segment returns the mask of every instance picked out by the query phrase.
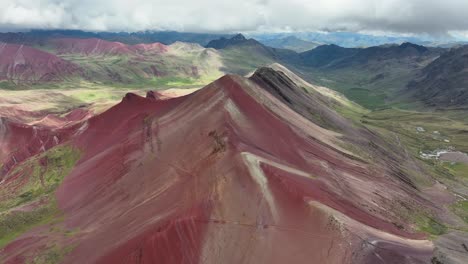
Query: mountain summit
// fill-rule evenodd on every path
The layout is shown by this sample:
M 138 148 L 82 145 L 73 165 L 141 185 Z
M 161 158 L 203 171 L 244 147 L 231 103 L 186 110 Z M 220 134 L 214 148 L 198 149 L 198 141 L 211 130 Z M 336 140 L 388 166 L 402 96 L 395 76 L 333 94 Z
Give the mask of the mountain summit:
M 250 44 L 254 44 L 252 45 L 258 44 L 262 45 L 257 41 L 253 39 L 249 39 L 245 38 L 245 36 L 241 34 L 237 34 L 231 38 L 227 38 L 223 37 L 219 39 L 210 41 L 206 46 L 207 48 L 222 49 L 232 46 Z

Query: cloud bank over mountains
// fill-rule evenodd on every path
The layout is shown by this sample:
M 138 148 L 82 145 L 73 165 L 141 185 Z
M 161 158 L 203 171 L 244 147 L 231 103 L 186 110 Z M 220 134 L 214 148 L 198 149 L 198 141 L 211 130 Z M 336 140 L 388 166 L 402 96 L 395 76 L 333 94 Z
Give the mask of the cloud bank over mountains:
M 468 1 L 462 0 L 431 1 L 425 0 L 268 0 L 239 0 L 235 1 L 221 0 L 132 0 L 0 0 L 0 28 L 14 30 L 35 28 L 46 29 L 79 29 L 97 31 L 171 30 L 197 32 L 297 31 L 372 31 L 421 34 L 443 35 L 453 33 L 464 36 L 468 31 L 468 20 L 465 16 L 468 12 Z

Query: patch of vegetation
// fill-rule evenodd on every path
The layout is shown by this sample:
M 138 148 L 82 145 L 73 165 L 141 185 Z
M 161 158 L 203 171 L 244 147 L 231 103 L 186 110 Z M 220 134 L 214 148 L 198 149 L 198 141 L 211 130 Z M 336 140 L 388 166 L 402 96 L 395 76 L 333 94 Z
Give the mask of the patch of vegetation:
M 11 90 L 12 90 L 16 89 L 17 85 L 16 86 L 13 82 L 5 81 L 0 81 L 0 89 Z
M 101 89 L 97 88 L 99 89 L 83 89 L 77 90 L 70 92 L 68 92 L 70 97 L 74 98 L 83 102 L 84 103 L 96 103 L 101 101 L 105 102 L 110 101 L 114 101 L 119 100 L 123 97 L 124 93 L 123 92 L 119 93 L 110 89 L 104 89 L 106 88 Z
M 468 180 L 468 164 L 460 163 L 458 163 L 444 162 L 444 166 L 448 171 L 451 174 L 461 179 Z
M 443 222 L 442 224 L 431 211 L 424 207 L 422 207 L 417 204 L 410 202 L 412 201 L 395 200 L 392 204 L 391 211 L 395 212 L 399 216 L 403 222 L 411 224 L 413 230 L 411 230 L 412 232 L 416 231 L 425 233 L 433 237 L 442 235 L 446 233 L 450 227 L 446 226 Z M 398 227 L 400 223 L 396 222 L 394 225 Z
M 447 231 L 447 226 L 439 222 L 433 218 L 428 216 L 418 216 L 416 219 L 416 224 L 419 230 L 426 233 L 437 236 L 445 234 Z
M 46 249 L 42 254 L 40 254 L 34 258 L 31 262 L 33 264 L 51 264 L 60 263 L 66 255 L 72 251 L 74 247 L 72 246 L 68 246 L 64 248 L 54 244 Z
M 467 223 L 468 223 L 468 201 L 459 201 L 451 206 L 452 211 Z
M 383 92 L 373 91 L 367 89 L 359 88 L 351 88 L 351 89 L 343 91 L 344 95 L 350 99 L 351 100 L 369 109 L 376 109 L 384 107 L 385 103 L 386 96 Z
M 362 119 L 362 118 L 365 114 L 369 113 L 369 111 L 356 104 L 348 105 L 341 104 L 336 106 L 334 105 L 333 107 L 338 113 L 347 118 L 351 120 L 355 123 L 361 123 Z
M 41 205 L 38 209 L 34 209 L 30 211 L 15 211 L 3 213 L 0 216 L 0 248 L 4 247 L 11 242 L 16 238 L 27 231 L 34 227 L 46 224 L 52 223 L 59 217 L 60 213 L 56 206 L 55 201 L 53 198 L 50 202 L 49 200 L 46 205 Z
M 80 155 L 79 151 L 69 146 L 58 146 L 23 163 L 10 173 L 19 175 L 14 181 L 4 185 L 0 191 L 0 195 L 3 199 L 0 203 L 0 248 L 8 244 L 20 235 L 34 227 L 60 220 L 60 212 L 57 206 L 54 192 L 61 183 L 65 176 L 69 174 L 71 170 L 74 166 Z
M 198 80 L 193 78 L 177 77 L 160 77 L 158 78 L 153 78 L 148 80 L 148 84 L 157 87 L 162 87 L 160 86 L 167 87 L 175 87 L 188 86 L 192 85 L 201 84 Z

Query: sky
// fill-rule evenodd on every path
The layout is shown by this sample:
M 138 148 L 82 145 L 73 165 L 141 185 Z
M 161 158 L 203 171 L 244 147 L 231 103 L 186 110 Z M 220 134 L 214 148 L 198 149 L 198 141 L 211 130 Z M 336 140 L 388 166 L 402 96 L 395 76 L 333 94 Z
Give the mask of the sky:
M 215 32 L 219 33 L 246 32 L 320 31 L 336 31 L 394 33 L 401 34 L 429 34 L 435 36 L 451 36 L 468 37 L 468 0 L 308 0 L 140 0 L 0 0 L 0 29 L 14 31 L 33 29 L 78 29 L 90 31 L 130 31 L 157 30 L 172 30 L 190 32 Z

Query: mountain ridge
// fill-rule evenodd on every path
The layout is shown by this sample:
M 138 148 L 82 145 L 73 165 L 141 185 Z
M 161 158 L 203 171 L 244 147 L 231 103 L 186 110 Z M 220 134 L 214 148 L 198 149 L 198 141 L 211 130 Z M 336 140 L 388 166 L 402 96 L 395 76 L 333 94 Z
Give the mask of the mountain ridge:
M 73 240 L 76 244 L 63 259 L 64 263 L 94 262 L 98 263 L 149 262 L 156 260 L 166 263 L 241 261 L 245 250 L 249 249 L 251 261 L 310 263 L 310 261 L 338 263 L 371 263 L 381 259 L 403 263 L 425 263 L 432 257 L 433 244 L 423 234 L 413 233 L 410 225 L 399 227 L 390 221 L 401 221 L 388 211 L 392 205 L 385 202 L 397 197 L 413 201 L 420 206 L 431 206 L 415 190 L 390 174 L 391 169 L 383 163 L 371 163 L 355 157 L 342 145 L 346 140 L 341 134 L 319 126 L 285 104 L 273 91 L 280 92 L 292 101 L 298 100 L 297 92 L 308 94 L 283 73 L 270 69 L 261 69 L 250 78 L 227 74 L 200 90 L 185 96 L 164 100 L 129 93 L 117 105 L 102 113 L 65 129 L 73 136 L 66 143 L 81 151 L 80 159 L 58 188 L 56 194 L 58 207 L 65 216 L 63 222 L 30 230 L 6 247 L 2 253 L 6 261 L 27 258 L 20 249 L 26 247 L 32 252 L 44 247 L 48 250 L 47 244 L 68 245 Z M 13 172 L 26 177 L 28 169 L 18 165 Z M 15 185 L 18 178 L 7 174 L 7 186 Z M 378 245 L 363 253 L 361 248 L 372 242 Z M 53 230 L 76 230 L 71 234 L 57 232 Z M 259 239 L 256 244 L 247 244 L 253 236 Z M 31 239 L 41 234 L 42 240 Z M 334 254 L 315 254 L 329 251 Z M 382 192 L 381 186 L 386 186 L 386 192 Z M 286 247 L 281 241 L 290 241 Z M 336 243 L 343 245 L 335 248 Z
M 52 54 L 35 49 L 27 46 L 21 45 L 2 43 L 0 41 L 0 81 L 9 81 L 17 84 L 54 81 L 61 81 L 78 76 L 82 74 L 82 69 L 75 64 L 62 59 Z
M 262 43 L 267 46 L 269 46 L 275 48 L 279 48 L 292 50 L 298 52 L 302 52 L 310 50 L 319 46 L 323 43 L 308 41 L 298 38 L 295 36 L 287 36 L 289 37 L 271 39 L 259 40 Z
M 465 74 L 468 70 L 468 45 L 457 48 L 453 48 L 448 52 L 444 53 L 438 58 L 422 69 L 414 80 L 408 84 L 409 92 L 414 93 L 413 97 L 432 107 L 463 107 L 468 101 L 468 79 Z

